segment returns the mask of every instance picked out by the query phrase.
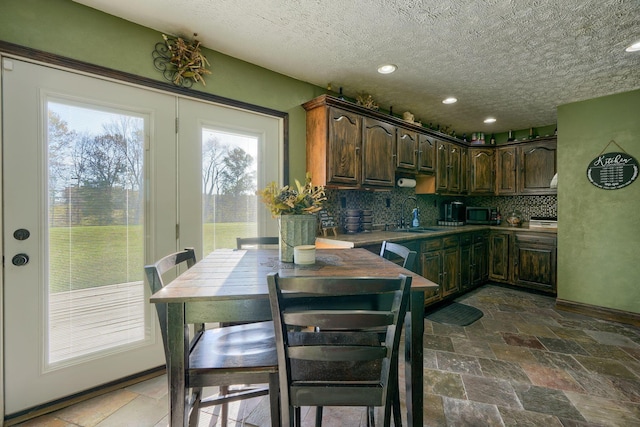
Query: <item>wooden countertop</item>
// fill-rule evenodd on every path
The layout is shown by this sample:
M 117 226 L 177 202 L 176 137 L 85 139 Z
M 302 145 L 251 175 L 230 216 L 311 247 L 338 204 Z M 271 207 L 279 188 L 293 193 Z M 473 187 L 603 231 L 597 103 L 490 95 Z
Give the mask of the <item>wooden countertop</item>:
M 404 241 L 442 237 L 448 235 L 487 230 L 498 230 L 508 232 L 525 232 L 540 233 L 556 235 L 557 229 L 537 228 L 530 228 L 527 221 L 520 227 L 513 227 L 503 224 L 494 226 L 482 225 L 466 225 L 457 227 L 435 226 L 429 226 L 424 228 L 432 228 L 437 230 L 422 232 L 405 232 L 376 230 L 371 232 L 364 232 L 352 234 L 339 234 L 338 236 L 324 237 L 317 237 L 316 242 L 317 247 L 322 248 L 330 248 L 361 247 L 380 244 L 384 241 L 400 243 Z

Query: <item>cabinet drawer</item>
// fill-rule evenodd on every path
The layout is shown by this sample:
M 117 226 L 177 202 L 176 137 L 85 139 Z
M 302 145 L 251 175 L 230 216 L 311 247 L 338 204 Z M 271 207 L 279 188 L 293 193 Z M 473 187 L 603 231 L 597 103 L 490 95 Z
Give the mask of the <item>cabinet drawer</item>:
M 524 234 L 516 233 L 515 237 L 516 243 L 532 244 L 541 245 L 552 246 L 556 246 L 556 237 L 554 236 L 538 234 Z
M 473 236 L 470 234 L 464 234 L 459 237 L 459 242 L 460 246 L 466 246 L 470 245 L 473 241 Z
M 458 236 L 450 236 L 442 238 L 443 243 L 443 247 L 446 248 L 454 247 L 458 245 L 459 240 Z
M 477 243 L 484 242 L 488 240 L 488 233 L 478 233 L 473 235 L 473 243 Z
M 422 252 L 428 252 L 442 249 L 443 240 L 439 238 L 437 239 L 432 239 L 426 240 L 422 242 Z

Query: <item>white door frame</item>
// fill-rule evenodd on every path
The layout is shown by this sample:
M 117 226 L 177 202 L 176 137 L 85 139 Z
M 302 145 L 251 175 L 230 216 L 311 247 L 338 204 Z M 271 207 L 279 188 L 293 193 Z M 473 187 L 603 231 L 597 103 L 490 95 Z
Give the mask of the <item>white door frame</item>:
M 0 51 L 0 64 L 4 57 L 46 66 L 57 69 L 86 75 L 92 77 L 115 81 L 122 84 L 128 84 L 148 90 L 154 90 L 177 96 L 184 96 L 182 91 L 174 90 L 168 85 L 156 81 L 152 79 L 138 78 L 127 73 L 115 71 L 102 67 L 94 66 L 88 71 L 86 65 L 82 62 L 54 56 L 36 55 L 30 58 L 23 57 L 20 49 L 14 50 L 10 48 Z M 191 97 L 191 98 L 213 102 L 228 107 L 244 109 L 280 118 L 281 126 L 281 136 L 282 140 L 279 145 L 283 148 L 280 154 L 282 160 L 279 165 L 282 183 L 288 183 L 289 178 L 288 151 L 288 113 L 204 93 Z M 3 273 L 0 277 L 0 343 L 4 342 L 4 314 L 3 310 L 4 304 L 4 262 L 3 265 Z M 2 167 L 3 139 L 2 119 L 0 121 L 0 201 L 4 201 L 3 186 L 4 171 Z M 0 344 L 0 362 L 3 366 L 0 370 L 0 384 L 4 385 L 4 347 Z M 4 386 L 0 386 L 0 413 L 5 417 L 4 396 Z M 0 233 L 0 247 L 2 251 L 3 260 L 5 259 L 4 246 L 5 233 Z M 3 209 L 0 209 L 0 223 L 3 223 Z M 1 101 L 0 103 L 0 120 L 3 115 Z M 2 98 L 1 84 L 0 83 L 0 101 Z M 41 62 L 36 58 L 42 58 Z

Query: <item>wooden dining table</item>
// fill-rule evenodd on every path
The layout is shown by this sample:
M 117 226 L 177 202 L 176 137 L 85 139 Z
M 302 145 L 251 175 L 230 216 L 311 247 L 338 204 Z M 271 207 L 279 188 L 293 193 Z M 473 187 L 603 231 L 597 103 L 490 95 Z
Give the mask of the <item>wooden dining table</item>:
M 267 273 L 277 272 L 282 276 L 368 276 L 391 277 L 403 274 L 412 276 L 410 303 L 410 315 L 405 323 L 405 366 L 407 421 L 410 426 L 423 426 L 423 343 L 424 321 L 424 291 L 431 290 L 438 285 L 408 270 L 365 249 L 317 249 L 315 264 L 299 265 L 279 261 L 279 253 L 277 249 L 215 250 L 152 296 L 150 302 L 158 304 L 167 304 L 168 342 L 170 353 L 167 363 L 167 372 L 170 389 L 169 417 L 172 426 L 186 425 L 184 367 L 188 360 L 184 344 L 185 325 L 195 323 L 258 321 L 271 320 L 267 283 Z

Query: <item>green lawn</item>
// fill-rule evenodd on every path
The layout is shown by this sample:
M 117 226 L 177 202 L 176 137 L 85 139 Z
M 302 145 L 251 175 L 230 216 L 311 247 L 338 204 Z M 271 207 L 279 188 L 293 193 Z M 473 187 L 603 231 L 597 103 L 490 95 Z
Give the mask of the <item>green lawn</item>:
M 105 285 L 143 280 L 143 226 L 84 226 L 86 227 L 50 228 L 50 292 L 59 292 Z M 256 223 L 221 223 L 217 224 L 204 224 L 204 255 L 218 248 L 236 248 L 236 237 L 255 236 Z M 182 243 L 188 245 L 187 241 Z

